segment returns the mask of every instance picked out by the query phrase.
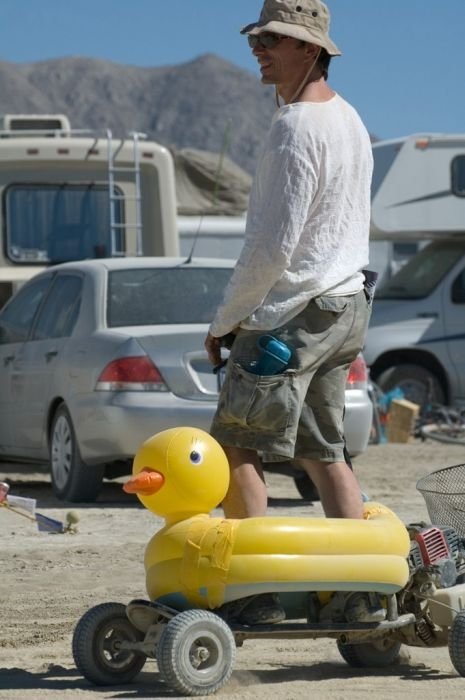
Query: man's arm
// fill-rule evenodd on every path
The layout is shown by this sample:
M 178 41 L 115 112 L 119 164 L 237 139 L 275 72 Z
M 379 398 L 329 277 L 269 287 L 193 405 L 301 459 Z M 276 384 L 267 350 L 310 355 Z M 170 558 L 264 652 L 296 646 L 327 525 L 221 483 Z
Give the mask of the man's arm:
M 275 152 L 271 156 L 275 162 L 268 163 L 265 176 L 261 176 L 260 189 L 264 191 L 260 200 L 248 217 L 246 239 L 232 276 L 226 288 L 223 302 L 219 307 L 210 328 L 210 333 L 216 337 L 225 335 L 247 318 L 261 305 L 269 292 L 288 267 L 306 221 L 316 187 L 316 176 L 312 164 L 296 160 L 294 153 L 280 153 L 279 157 Z

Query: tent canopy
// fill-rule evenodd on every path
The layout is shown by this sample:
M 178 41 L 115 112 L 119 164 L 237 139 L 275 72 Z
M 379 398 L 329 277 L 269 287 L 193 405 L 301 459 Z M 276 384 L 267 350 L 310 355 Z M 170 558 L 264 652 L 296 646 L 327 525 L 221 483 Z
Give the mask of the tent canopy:
M 252 178 L 249 174 L 237 165 L 229 158 L 222 154 L 190 148 L 178 149 L 171 149 L 175 166 L 177 205 L 178 215 L 217 215 L 236 216 L 244 213 L 247 209 Z

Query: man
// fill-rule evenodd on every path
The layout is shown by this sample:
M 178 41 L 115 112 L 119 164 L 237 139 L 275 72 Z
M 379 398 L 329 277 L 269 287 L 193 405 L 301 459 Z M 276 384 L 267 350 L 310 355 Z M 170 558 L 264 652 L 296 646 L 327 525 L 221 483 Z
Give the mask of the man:
M 363 511 L 360 486 L 344 458 L 343 415 L 346 379 L 349 367 L 362 347 L 371 310 L 364 289 L 363 269 L 368 261 L 368 254 L 372 158 L 370 138 L 356 111 L 326 83 L 330 59 L 341 54 L 329 37 L 329 9 L 319 0 L 265 0 L 259 20 L 243 28 L 260 68 L 262 83 L 275 85 L 278 106 L 258 160 L 249 203 L 244 247 L 204 344 L 215 366 L 221 362 L 222 337 L 235 333 L 225 378 L 211 432 L 224 448 L 231 468 L 231 484 L 223 505 L 226 517 L 237 518 L 265 515 L 267 504 L 267 493 L 259 454 L 266 453 L 277 460 L 298 459 L 317 487 L 326 516 L 361 518 Z M 286 344 L 292 353 L 287 370 L 275 376 L 260 376 L 250 370 L 259 355 L 257 339 L 267 333 Z M 273 622 L 283 618 L 273 601 L 264 611 L 253 610 L 249 621 Z

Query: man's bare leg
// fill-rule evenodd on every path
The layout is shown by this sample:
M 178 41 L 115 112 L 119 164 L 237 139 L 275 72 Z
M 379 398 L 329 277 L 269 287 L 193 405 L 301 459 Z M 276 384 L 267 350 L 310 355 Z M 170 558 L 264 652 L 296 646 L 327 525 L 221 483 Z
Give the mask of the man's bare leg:
M 314 483 L 319 493 L 323 509 L 326 517 L 343 518 L 354 518 L 359 519 L 363 517 L 363 504 L 360 486 L 353 472 L 345 462 L 327 462 L 304 459 L 299 459 L 299 463 L 305 470 Z
M 246 518 L 266 515 L 267 505 L 267 491 L 260 459 L 254 450 L 227 446 L 223 448 L 227 456 L 230 467 L 230 483 L 228 491 L 222 505 L 226 518 Z
M 266 516 L 267 506 L 267 492 L 262 465 L 257 453 L 253 450 L 231 447 L 224 447 L 230 466 L 230 484 L 228 492 L 222 504 L 226 518 L 241 518 Z M 275 624 L 285 619 L 286 614 L 280 602 L 278 595 L 274 593 L 263 593 L 245 598 L 240 601 L 243 606 L 237 619 L 244 624 Z

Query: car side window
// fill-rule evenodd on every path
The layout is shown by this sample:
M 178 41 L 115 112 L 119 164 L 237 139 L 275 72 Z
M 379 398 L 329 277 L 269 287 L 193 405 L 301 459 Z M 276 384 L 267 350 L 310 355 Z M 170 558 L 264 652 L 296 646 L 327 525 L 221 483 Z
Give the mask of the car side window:
M 452 303 L 459 304 L 465 304 L 465 269 L 463 269 L 455 279 L 452 285 L 451 293 Z
M 32 334 L 33 340 L 42 340 L 50 338 L 70 337 L 77 318 L 80 305 L 82 288 L 82 280 L 80 276 L 67 274 L 57 276 L 40 312 Z
M 33 321 L 37 311 L 50 285 L 52 279 L 51 275 L 31 282 L 19 290 L 15 296 L 2 311 L 0 315 L 0 344 L 23 342 L 28 338 Z

